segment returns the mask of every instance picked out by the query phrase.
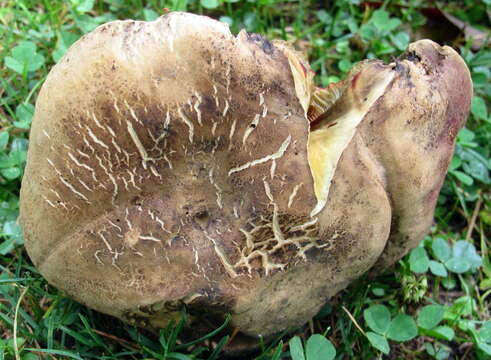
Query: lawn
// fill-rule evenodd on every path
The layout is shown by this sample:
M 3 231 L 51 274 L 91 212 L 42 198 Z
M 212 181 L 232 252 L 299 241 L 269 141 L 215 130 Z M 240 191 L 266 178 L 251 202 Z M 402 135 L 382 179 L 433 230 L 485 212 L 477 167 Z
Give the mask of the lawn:
M 32 264 L 23 246 L 22 232 L 16 221 L 19 213 L 19 191 L 29 143 L 29 132 L 37 94 L 50 69 L 76 40 L 102 23 L 118 19 L 153 20 L 168 11 L 186 11 L 209 16 L 229 24 L 233 34 L 245 29 L 272 39 L 285 39 L 308 55 L 318 85 L 326 86 L 343 78 L 356 62 L 366 58 L 395 59 L 414 39 L 429 38 L 457 49 L 470 68 L 474 86 L 471 112 L 466 127 L 458 134 L 456 150 L 439 199 L 431 232 L 420 245 L 386 273 L 374 278 L 362 278 L 332 299 L 305 326 L 280 335 L 274 342 L 261 343 L 256 353 L 241 358 L 310 360 L 325 359 L 491 359 L 491 258 L 489 254 L 491 227 L 491 115 L 488 109 L 491 103 L 490 0 L 432 1 L 414 0 L 372 1 L 350 0 L 327 1 L 223 0 L 175 0 L 171 1 L 111 0 L 100 1 L 88 0 L 0 0 L 0 230 L 0 359 L 219 359 L 224 356 L 222 350 L 232 334 L 224 326 L 196 342 L 187 343 L 179 338 L 185 318 L 158 333 L 139 329 L 89 309 L 69 299 L 46 282 Z

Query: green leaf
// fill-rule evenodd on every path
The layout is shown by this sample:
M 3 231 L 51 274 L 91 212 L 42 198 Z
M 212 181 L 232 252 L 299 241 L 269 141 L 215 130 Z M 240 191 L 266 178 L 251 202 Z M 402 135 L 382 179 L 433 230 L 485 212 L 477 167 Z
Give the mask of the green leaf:
M 462 170 L 466 172 L 469 175 L 473 177 L 473 178 L 483 182 L 483 183 L 488 184 L 490 183 L 490 179 L 489 174 L 487 163 L 484 163 L 480 161 L 473 159 L 471 161 L 467 161 L 463 163 Z
M 43 56 L 37 53 L 36 46 L 34 42 L 28 41 L 23 41 L 18 45 L 11 50 L 11 56 L 7 56 L 5 59 L 5 65 L 12 70 L 20 74 L 23 74 L 25 69 L 28 72 L 32 72 L 37 70 L 43 65 L 45 60 Z
M 248 12 L 244 15 L 243 20 L 243 22 L 245 26 L 247 31 L 252 32 L 257 28 L 260 20 L 255 12 Z
M 180 353 L 174 352 L 170 352 L 172 353 L 168 353 L 167 356 L 168 359 L 181 360 L 193 360 L 194 356 L 193 358 L 187 355 Z
M 350 50 L 350 45 L 349 41 L 344 39 L 345 40 L 337 41 L 336 44 L 336 51 L 341 54 L 346 53 Z
M 189 0 L 172 0 L 170 9 L 173 11 L 186 11 L 188 3 Z
M 418 315 L 417 319 L 417 323 L 419 327 L 429 330 L 437 326 L 443 318 L 444 312 L 444 307 L 440 305 L 427 305 L 421 309 Z
M 79 35 L 71 32 L 65 31 L 61 31 L 58 35 L 57 41 L 55 49 L 52 54 L 52 57 L 55 62 L 58 62 L 64 55 L 72 44 L 79 39 Z
M 422 247 L 417 247 L 411 251 L 409 258 L 410 269 L 415 273 L 424 273 L 428 270 L 429 266 L 429 259 L 426 250 Z
M 465 319 L 460 319 L 458 322 L 458 328 L 463 331 L 473 333 L 475 336 L 476 332 L 476 322 L 475 320 Z
M 427 342 L 425 343 L 424 344 L 425 349 L 429 355 L 434 356 L 435 354 L 435 350 L 432 344 Z
M 88 12 L 92 10 L 94 5 L 94 0 L 88 0 L 74 1 L 72 0 L 72 3 L 78 3 L 78 5 L 76 7 L 77 11 L 81 13 L 83 13 Z
M 17 344 L 18 348 L 22 348 L 26 342 L 26 339 L 22 337 L 18 337 L 17 340 Z M 14 340 L 13 338 L 9 338 L 7 341 L 7 346 L 13 348 L 14 346 Z
M 227 24 L 230 26 L 232 26 L 234 22 L 233 18 L 232 18 L 228 16 L 221 16 L 219 19 L 219 21 Z
M 431 330 L 433 336 L 443 340 L 450 341 L 452 341 L 455 335 L 455 333 L 453 329 L 447 326 L 439 326 Z
M 22 244 L 22 233 L 21 228 L 17 222 L 17 221 L 12 220 L 10 221 L 6 221 L 3 225 L 3 235 L 6 236 L 13 238 L 18 244 Z
M 339 69 L 343 72 L 348 72 L 351 68 L 353 64 L 352 64 L 350 60 L 346 59 L 342 59 L 338 64 Z
M 39 360 L 40 358 L 34 353 L 27 353 L 22 355 L 22 360 Z
M 307 340 L 306 347 L 306 360 L 333 360 L 336 354 L 336 350 L 330 341 L 323 336 L 319 334 L 314 334 Z
M 11 168 L 1 169 L 0 171 L 1 175 L 8 180 L 12 180 L 16 179 L 20 177 L 22 172 L 21 171 L 18 167 L 9 167 Z
M 218 7 L 219 5 L 219 1 L 217 0 L 200 0 L 201 5 L 205 8 L 210 9 L 214 9 Z
M 143 16 L 145 21 L 151 21 L 156 20 L 159 16 L 160 15 L 156 12 L 154 10 L 145 8 L 144 10 L 143 8 Z
M 449 271 L 459 274 L 464 273 L 470 270 L 471 266 L 470 262 L 465 259 L 453 257 L 446 262 L 445 261 L 445 265 Z
M 58 355 L 73 359 L 80 360 L 84 360 L 76 353 L 74 353 L 70 351 L 62 350 L 51 349 L 31 348 L 26 348 L 23 350 L 29 351 L 40 352 L 49 354 Z
M 491 164 L 487 164 L 489 159 L 487 156 L 483 156 L 482 154 L 475 150 L 470 147 L 458 147 L 457 152 L 458 150 L 458 155 L 463 161 L 472 162 L 474 162 L 473 161 L 482 163 L 486 166 L 490 166 L 490 170 L 491 168 Z
M 457 170 L 453 170 L 455 171 L 451 171 L 452 176 L 453 175 L 461 182 L 465 185 L 470 186 L 474 184 L 473 178 L 462 172 Z
M 405 32 L 399 32 L 395 35 L 391 35 L 390 37 L 392 41 L 397 48 L 402 51 L 406 50 L 407 46 L 409 45 L 410 39 L 409 35 Z
M 426 342 L 428 343 L 423 344 L 428 354 L 432 356 L 434 359 L 439 360 L 447 360 L 449 357 L 450 353 L 448 350 L 448 348 L 444 348 L 441 344 L 435 344 L 435 348 L 431 343 Z
M 282 354 L 283 345 L 283 341 L 281 340 L 280 340 L 276 347 L 276 349 L 271 358 L 271 360 L 279 360 Z
M 385 30 L 388 32 L 390 32 L 397 28 L 402 23 L 401 20 L 400 20 L 396 18 L 391 18 L 388 23 L 385 27 Z
M 385 295 L 385 291 L 384 288 L 379 287 L 375 287 L 371 289 L 373 294 L 378 297 L 381 297 Z
M 111 13 L 106 13 L 106 14 L 99 16 L 94 17 L 87 14 L 78 15 L 73 18 L 77 26 L 83 33 L 87 33 L 95 29 L 99 25 L 105 22 L 110 21 L 114 19 L 114 15 L 110 14 Z
M 454 155 L 452 159 L 451 163 L 449 167 L 449 171 L 455 170 L 459 168 L 462 164 L 462 159 L 456 155 Z
M 453 257 L 467 260 L 471 265 L 471 270 L 475 270 L 482 265 L 482 259 L 476 251 L 475 247 L 472 243 L 463 240 L 459 240 L 454 244 L 453 249 Z
M 442 284 L 446 289 L 450 290 L 455 288 L 456 284 L 456 280 L 452 276 L 448 276 L 442 279 Z
M 487 355 L 491 356 L 491 344 L 481 343 L 477 343 L 478 348 L 484 352 Z
M 11 252 L 15 247 L 15 242 L 13 238 L 11 238 L 1 242 L 0 243 L 0 255 L 5 255 Z
M 359 26 L 357 20 L 356 21 L 353 17 L 349 17 L 346 22 L 346 24 L 348 27 L 349 31 L 353 34 L 357 33 L 359 29 Z
M 491 278 L 486 278 L 482 280 L 479 285 L 480 289 L 485 290 L 491 289 Z
M 291 340 L 290 338 L 289 345 L 290 355 L 292 359 L 293 360 L 305 360 L 304 351 L 302 343 L 301 338 L 297 336 L 294 336 Z
M 369 22 L 362 25 L 359 30 L 360 37 L 365 41 L 368 42 L 373 39 L 376 35 L 376 29 L 374 25 L 371 23 Z
M 390 350 L 390 347 L 386 338 L 385 337 L 375 333 L 371 332 L 367 332 L 366 335 L 371 345 L 380 351 L 385 354 L 389 354 Z
M 24 164 L 26 160 L 27 153 L 28 152 L 24 151 L 13 150 L 13 145 L 15 140 L 18 140 L 16 139 L 15 138 L 11 145 L 11 150 L 9 154 L 8 155 L 8 159 L 7 163 L 10 165 L 5 167 L 20 167 Z
M 390 18 L 388 12 L 382 9 L 379 9 L 375 11 L 374 10 L 371 20 L 377 29 L 381 32 L 390 32 L 396 28 L 401 24 L 400 20 L 396 18 Z
M 445 312 L 444 318 L 448 320 L 453 321 L 460 317 L 464 317 L 469 316 L 472 314 L 474 306 L 474 300 L 469 296 L 463 296 L 454 301 L 451 307 L 447 308 Z
M 488 79 L 491 78 L 491 72 L 490 74 L 488 70 L 486 73 L 480 72 L 473 72 L 472 75 L 472 81 L 474 85 L 475 88 L 480 87 L 486 87 L 488 83 Z
M 88 15 L 87 16 L 86 14 L 75 17 L 75 22 L 80 30 L 85 34 L 95 29 L 99 24 L 96 19 Z
M 445 267 L 441 262 L 430 260 L 430 269 L 432 274 L 438 276 L 443 277 L 447 277 L 448 275 L 447 269 Z
M 396 51 L 396 49 L 389 42 L 384 39 L 380 39 L 375 41 L 374 40 L 373 47 L 377 55 L 383 55 L 392 53 Z
M 371 19 L 373 23 L 378 30 L 383 31 L 387 25 L 389 21 L 389 13 L 383 9 L 379 9 L 374 11 Z
M 16 116 L 18 120 L 13 123 L 17 128 L 28 129 L 29 129 L 32 119 L 34 112 L 34 107 L 32 104 L 26 103 L 20 103 L 16 108 Z
M 448 241 L 443 238 L 439 237 L 438 237 L 433 240 L 432 245 L 432 250 L 435 257 L 442 262 L 444 262 L 450 259 L 451 255 L 451 249 L 448 243 Z
M 475 140 L 475 136 L 474 132 L 465 127 L 459 131 L 457 138 L 459 143 L 460 142 L 468 143 L 473 142 L 474 138 Z
M 316 12 L 316 15 L 319 20 L 325 24 L 331 24 L 332 22 L 332 16 L 325 10 L 323 9 Z
M 28 140 L 23 138 L 15 137 L 17 138 L 13 138 L 10 148 L 11 148 L 11 152 L 26 152 L 28 147 Z
M 476 96 L 475 95 L 472 99 L 471 107 L 471 111 L 474 116 L 478 119 L 487 120 L 488 117 L 487 108 L 485 101 L 482 97 Z
M 388 329 L 390 324 L 391 316 L 389 311 L 386 306 L 382 305 L 373 305 L 364 311 L 364 318 L 368 326 L 375 332 L 380 334 L 384 334 Z
M 417 326 L 412 317 L 404 314 L 400 314 L 394 318 L 390 324 L 387 334 L 387 336 L 389 339 L 401 342 L 410 340 L 417 336 L 418 332 Z
M 339 77 L 334 75 L 331 75 L 327 77 L 327 84 L 338 82 L 340 81 L 340 78 Z
M 0 150 L 5 150 L 8 144 L 9 140 L 9 135 L 8 131 L 3 130 L 5 131 L 0 132 Z
M 478 333 L 480 338 L 483 342 L 487 342 L 491 344 L 491 320 L 488 320 L 482 325 Z

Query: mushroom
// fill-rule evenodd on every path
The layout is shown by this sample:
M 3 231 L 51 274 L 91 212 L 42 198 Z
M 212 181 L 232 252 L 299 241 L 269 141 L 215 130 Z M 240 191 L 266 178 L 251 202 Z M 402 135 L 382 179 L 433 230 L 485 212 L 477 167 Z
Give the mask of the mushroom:
M 452 49 L 424 39 L 410 45 L 405 55 L 388 65 L 376 60 L 359 63 L 343 81 L 323 89 L 315 87 L 308 63 L 284 42 L 271 42 L 260 36 L 242 31 L 234 38 L 226 25 L 203 16 L 174 11 L 152 22 L 116 21 L 104 24 L 75 43 L 51 71 L 39 94 L 31 131 L 27 165 L 21 191 L 21 220 L 28 254 L 43 276 L 52 284 L 88 307 L 140 326 L 163 327 L 180 314 L 180 308 L 185 305 L 195 322 L 205 318 L 217 324 L 230 312 L 232 325 L 248 336 L 267 336 L 308 321 L 328 299 L 362 274 L 387 268 L 419 243 L 430 227 L 437 198 L 453 152 L 456 136 L 468 114 L 472 90 L 469 72 L 460 56 Z

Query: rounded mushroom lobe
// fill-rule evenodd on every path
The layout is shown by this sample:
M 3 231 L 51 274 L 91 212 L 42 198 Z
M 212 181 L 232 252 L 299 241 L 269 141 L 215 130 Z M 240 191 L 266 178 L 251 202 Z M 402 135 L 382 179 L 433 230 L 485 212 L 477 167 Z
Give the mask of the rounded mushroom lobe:
M 393 263 L 419 242 L 431 224 L 436 199 L 452 154 L 456 134 L 467 116 L 472 91 L 468 69 L 455 51 L 424 40 L 410 45 L 408 56 L 388 65 L 376 60 L 358 64 L 346 79 L 325 89 L 315 88 L 309 64 L 287 45 L 242 32 L 234 38 L 226 25 L 202 16 L 175 12 L 151 22 L 117 21 L 102 25 L 75 43 L 50 73 L 39 94 L 31 132 L 27 165 L 21 191 L 21 221 L 30 258 L 49 282 L 86 306 L 141 326 L 164 327 L 186 306 L 193 322 L 217 324 L 230 312 L 232 325 L 248 336 L 269 336 L 289 327 L 300 325 L 313 316 L 326 300 L 376 264 L 380 269 Z

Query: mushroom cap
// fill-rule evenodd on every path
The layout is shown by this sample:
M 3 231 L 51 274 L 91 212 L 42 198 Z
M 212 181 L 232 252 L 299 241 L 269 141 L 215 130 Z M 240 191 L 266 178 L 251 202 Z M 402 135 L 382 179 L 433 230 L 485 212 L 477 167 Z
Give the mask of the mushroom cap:
M 177 316 L 183 304 L 195 319 L 205 318 L 219 323 L 227 313 L 232 314 L 232 324 L 245 334 L 266 336 L 303 323 L 314 315 L 327 299 L 378 263 L 380 269 L 392 264 L 420 241 L 431 225 L 435 203 L 452 154 L 455 138 L 468 113 L 472 87 L 466 66 L 453 50 L 425 40 L 409 47 L 410 56 L 388 66 L 378 61 L 366 62 L 354 69 L 335 96 L 313 86 L 307 64 L 284 43 L 272 43 L 257 35 L 242 32 L 235 38 L 224 24 L 202 16 L 174 12 L 151 22 L 115 21 L 101 26 L 75 43 L 50 73 L 39 94 L 31 131 L 27 165 L 21 191 L 21 219 L 26 247 L 33 262 L 50 283 L 85 305 L 137 325 L 161 327 Z M 319 129 L 312 132 L 307 116 L 310 104 L 325 95 L 335 97 Z

